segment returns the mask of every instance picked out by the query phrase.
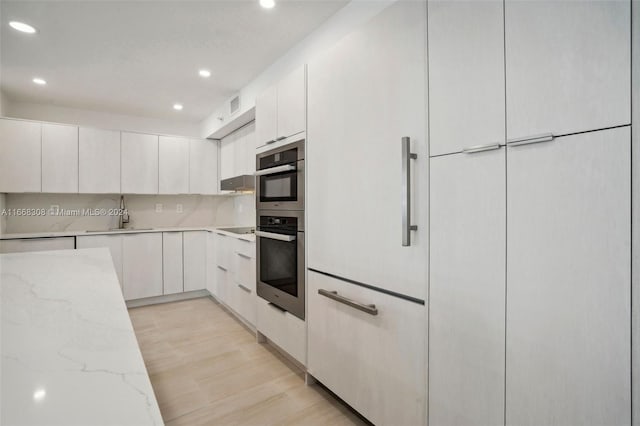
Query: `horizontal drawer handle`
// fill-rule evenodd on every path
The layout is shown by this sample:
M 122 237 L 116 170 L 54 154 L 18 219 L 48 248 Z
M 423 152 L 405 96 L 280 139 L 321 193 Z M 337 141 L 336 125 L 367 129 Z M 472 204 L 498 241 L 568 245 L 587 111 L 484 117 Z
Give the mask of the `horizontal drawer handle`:
M 254 176 L 261 176 L 274 174 L 283 172 L 292 171 L 296 170 L 296 166 L 291 164 L 287 164 L 285 165 L 277 166 L 257 171 L 254 174 Z
M 216 234 L 223 237 L 227 237 L 227 235 L 225 234 L 216 232 Z
M 248 255 L 238 252 L 236 252 L 237 255 L 244 258 L 248 259 L 252 259 L 252 257 Z
M 225 267 L 218 265 L 217 264 L 217 268 L 223 271 L 227 272 L 227 269 Z
M 512 139 L 507 141 L 507 146 L 516 146 L 532 144 L 538 143 L 549 142 L 554 140 L 554 135 L 550 133 L 538 135 Z
M 268 306 L 269 306 L 274 309 L 283 314 L 286 314 L 287 312 L 286 310 L 270 302 L 269 301 Z
M 267 140 L 266 145 L 272 144 L 278 141 L 275 139 L 273 139 L 268 141 Z
M 480 145 L 468 147 L 463 149 L 462 152 L 468 154 L 482 152 L 499 149 L 502 146 L 498 143 L 494 143 L 492 144 Z
M 275 233 L 260 231 L 256 231 L 255 234 L 256 236 L 261 237 L 287 242 L 291 242 L 296 240 L 296 236 Z
M 238 287 L 245 291 L 249 293 L 251 293 L 251 289 L 250 289 L 247 287 L 243 285 L 238 283 Z
M 323 289 L 319 289 L 317 293 L 321 295 L 359 310 L 371 315 L 378 315 L 378 311 L 375 304 L 365 304 L 358 302 L 354 301 L 343 296 L 338 295 L 337 291 L 330 291 Z

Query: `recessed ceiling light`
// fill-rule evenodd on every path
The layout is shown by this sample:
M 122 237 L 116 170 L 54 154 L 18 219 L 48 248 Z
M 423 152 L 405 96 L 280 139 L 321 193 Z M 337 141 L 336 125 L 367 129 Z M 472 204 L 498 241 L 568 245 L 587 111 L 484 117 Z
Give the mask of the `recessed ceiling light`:
M 270 9 L 274 7 L 275 5 L 275 0 L 260 0 L 260 4 L 263 8 L 268 9 Z
M 205 69 L 201 69 L 200 71 L 199 69 L 199 75 L 204 78 L 207 78 L 211 76 L 211 72 L 209 70 Z
M 173 109 L 179 111 L 183 109 L 183 105 L 178 103 L 177 103 L 173 105 Z
M 17 21 L 12 21 L 8 23 L 10 24 L 9 25 L 16 30 L 22 32 L 32 34 L 36 32 L 36 30 L 33 26 Z
M 34 78 L 33 79 L 32 81 L 36 84 L 41 85 L 45 85 L 47 84 L 46 80 L 45 80 L 41 78 L 36 78 L 38 77 Z

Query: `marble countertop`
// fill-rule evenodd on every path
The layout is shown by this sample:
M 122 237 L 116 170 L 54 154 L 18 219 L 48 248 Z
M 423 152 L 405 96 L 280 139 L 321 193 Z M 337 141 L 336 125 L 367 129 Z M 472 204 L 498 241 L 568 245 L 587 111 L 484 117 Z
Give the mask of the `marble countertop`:
M 0 255 L 1 307 L 1 370 L 0 423 L 8 425 L 163 425 L 162 419 L 107 248 L 7 254 Z
M 137 229 L 93 230 L 86 231 L 86 230 L 50 231 L 27 233 L 10 233 L 0 234 L 0 240 L 38 238 L 69 237 L 93 235 L 136 233 L 165 232 L 176 232 L 199 231 L 216 232 L 249 241 L 255 241 L 255 234 L 236 234 L 231 232 L 219 230 L 222 228 L 243 228 L 239 226 L 205 226 L 203 227 L 172 227 L 144 229 Z

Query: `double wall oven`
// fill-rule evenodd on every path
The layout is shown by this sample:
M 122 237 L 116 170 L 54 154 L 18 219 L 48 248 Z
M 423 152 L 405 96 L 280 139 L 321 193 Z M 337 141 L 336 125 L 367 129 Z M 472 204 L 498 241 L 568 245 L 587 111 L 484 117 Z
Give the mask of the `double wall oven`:
M 305 187 L 304 166 L 304 141 L 298 141 L 257 155 L 256 164 L 257 168 L 256 177 L 257 228 L 256 232 L 257 252 L 257 294 L 277 307 L 303 319 L 305 318 L 305 283 L 304 192 Z

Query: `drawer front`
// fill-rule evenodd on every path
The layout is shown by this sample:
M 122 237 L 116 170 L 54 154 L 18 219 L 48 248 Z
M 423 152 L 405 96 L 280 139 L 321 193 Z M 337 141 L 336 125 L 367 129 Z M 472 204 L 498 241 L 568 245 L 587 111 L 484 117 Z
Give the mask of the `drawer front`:
M 228 290 L 231 294 L 229 306 L 246 321 L 252 325 L 255 325 L 256 316 L 255 295 L 255 291 L 242 285 L 237 282 L 230 283 L 229 290 Z
M 216 265 L 224 268 L 228 270 L 231 268 L 230 261 L 230 254 L 233 250 L 233 240 L 231 237 L 221 234 L 216 233 L 215 255 L 216 261 Z
M 216 281 L 217 299 L 223 303 L 228 304 L 229 294 L 228 288 L 229 284 L 228 280 L 229 272 L 221 266 L 217 265 L 215 269 L 215 283 Z
M 235 239 L 234 243 L 235 247 L 235 253 L 247 257 L 255 259 L 256 257 L 256 242 L 249 241 L 242 239 Z
M 256 297 L 256 326 L 257 330 L 303 365 L 306 365 L 306 325 L 304 321 L 289 313 L 278 309 L 265 300 L 260 297 Z
M 253 292 L 255 292 L 256 286 L 256 263 L 255 259 L 246 257 L 240 253 L 234 253 L 235 260 L 234 271 L 234 278 L 236 283 L 247 288 Z
M 426 424 L 426 355 L 427 335 L 425 306 L 309 271 L 308 278 L 308 369 L 311 374 L 374 424 L 413 425 Z M 377 310 L 376 316 L 317 293 L 320 289 L 332 292 L 363 304 L 374 304 Z

